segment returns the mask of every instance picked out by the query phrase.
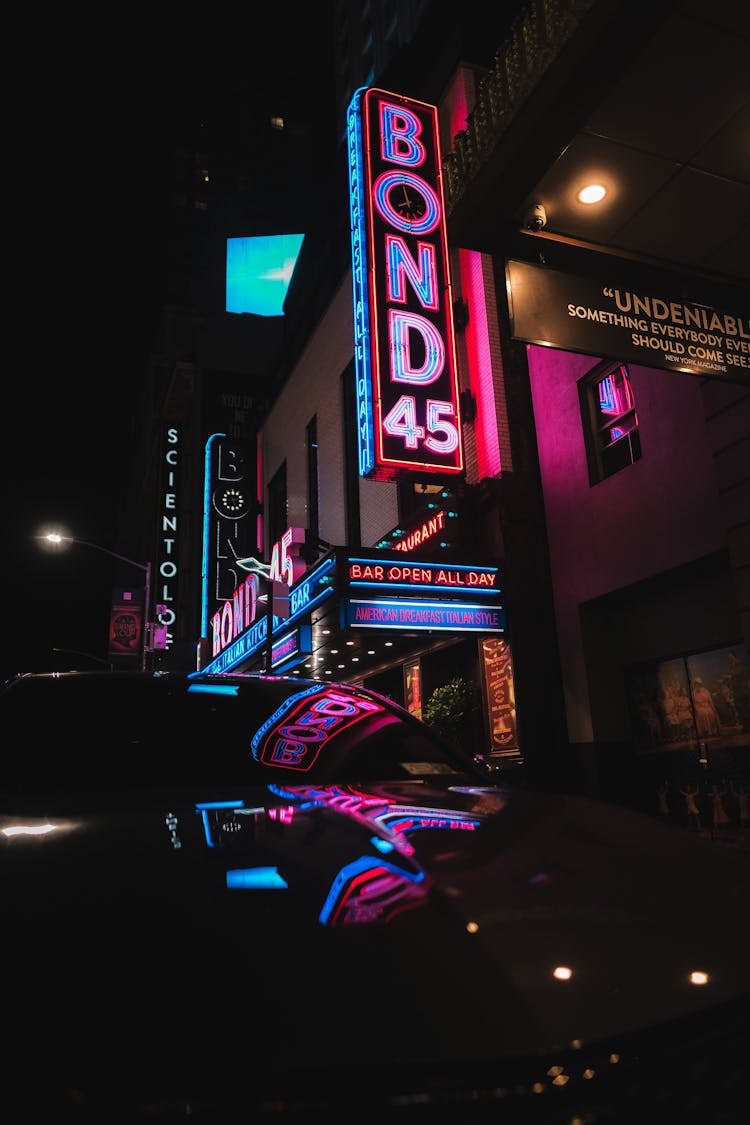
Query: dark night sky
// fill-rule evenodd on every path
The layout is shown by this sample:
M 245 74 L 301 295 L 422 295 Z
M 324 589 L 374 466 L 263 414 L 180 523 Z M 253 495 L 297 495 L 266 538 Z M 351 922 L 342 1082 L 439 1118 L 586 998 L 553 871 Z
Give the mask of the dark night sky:
M 143 382 L 148 352 L 154 340 L 162 294 L 169 173 L 175 137 L 205 104 L 213 111 L 244 98 L 252 120 L 265 122 L 273 110 L 307 123 L 316 109 L 310 93 L 319 63 L 320 44 L 330 45 L 329 5 L 288 5 L 280 22 L 276 8 L 242 31 L 215 15 L 213 27 L 175 33 L 136 26 L 95 30 L 67 10 L 63 27 L 47 23 L 44 40 L 27 47 L 29 30 L 17 28 L 17 48 L 28 64 L 23 89 L 18 92 L 18 122 L 5 136 L 7 165 L 13 169 L 16 211 L 6 210 L 14 247 L 8 343 L 3 383 L 2 444 L 5 515 L 1 578 L 3 601 L 0 673 L 61 668 L 54 646 L 104 658 L 114 562 L 101 552 L 76 545 L 56 555 L 39 548 L 33 537 L 46 523 L 64 523 L 73 535 L 113 548 L 115 500 L 129 455 L 123 440 Z

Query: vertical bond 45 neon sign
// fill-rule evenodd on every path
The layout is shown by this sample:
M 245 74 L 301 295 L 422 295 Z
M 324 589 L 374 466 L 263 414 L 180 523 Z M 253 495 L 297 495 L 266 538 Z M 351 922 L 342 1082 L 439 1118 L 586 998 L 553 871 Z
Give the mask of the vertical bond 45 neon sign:
M 374 88 L 356 92 L 348 112 L 348 133 L 355 342 L 360 475 L 382 480 L 417 473 L 457 474 L 463 471 L 461 429 L 437 111 L 437 107 Z

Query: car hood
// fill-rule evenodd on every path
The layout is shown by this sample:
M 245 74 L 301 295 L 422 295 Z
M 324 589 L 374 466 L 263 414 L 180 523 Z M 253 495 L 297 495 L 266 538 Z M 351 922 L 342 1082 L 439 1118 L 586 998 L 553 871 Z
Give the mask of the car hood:
M 294 1065 L 312 1071 L 336 1058 L 339 1065 L 411 1065 L 415 1062 L 541 1055 L 662 1025 L 750 992 L 747 860 L 647 818 L 593 800 L 437 780 L 353 785 L 271 787 L 197 794 L 178 791 L 95 808 L 0 816 L 6 920 L 10 918 L 9 999 L 28 1038 L 56 1040 L 55 1059 L 69 1067 L 97 1057 L 99 1070 L 147 1065 L 202 1068 L 210 1058 L 266 1076 Z M 74 1014 L 79 1033 L 72 1051 L 64 1030 Z

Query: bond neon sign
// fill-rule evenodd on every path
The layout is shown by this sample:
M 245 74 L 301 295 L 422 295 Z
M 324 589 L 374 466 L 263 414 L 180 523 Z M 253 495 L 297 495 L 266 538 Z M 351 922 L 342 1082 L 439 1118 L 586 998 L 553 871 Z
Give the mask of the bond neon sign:
M 377 89 L 357 91 L 349 107 L 348 128 L 355 345 L 360 475 L 387 480 L 415 472 L 450 474 L 463 473 L 461 429 L 437 107 Z
M 215 618 L 224 612 L 223 605 L 235 596 L 234 592 L 244 579 L 237 567 L 237 559 L 247 553 L 250 523 L 247 518 L 251 508 L 250 497 L 246 482 L 247 470 L 242 444 L 231 440 L 224 433 L 214 433 L 206 441 L 204 476 L 202 598 L 201 636 L 208 636 L 209 628 L 216 629 Z
M 249 575 L 240 585 L 235 588 L 231 599 L 226 600 L 221 610 L 214 615 L 211 620 L 212 655 L 215 657 L 230 645 L 247 629 L 252 625 L 256 618 L 258 589 L 256 575 Z
M 257 618 L 259 597 L 257 576 L 251 573 L 235 590 L 233 594 L 209 623 L 212 642 L 212 661 L 202 669 L 214 673 L 225 672 L 250 658 L 266 643 L 268 635 L 268 618 L 266 613 Z M 306 617 L 319 604 L 334 594 L 335 586 L 333 579 L 334 560 L 329 558 L 324 560 L 290 591 L 284 619 L 273 614 L 272 637 L 287 630 L 294 622 Z M 309 644 L 306 630 L 301 627 L 297 640 L 299 657 L 303 657 Z M 283 659 L 274 646 L 272 657 L 274 668 Z M 284 665 L 290 667 L 295 658 L 291 652 L 283 657 Z

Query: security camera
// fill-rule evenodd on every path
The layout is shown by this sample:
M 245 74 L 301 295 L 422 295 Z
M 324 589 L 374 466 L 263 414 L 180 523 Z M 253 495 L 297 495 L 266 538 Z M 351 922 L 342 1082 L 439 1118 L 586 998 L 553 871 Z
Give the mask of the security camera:
M 534 203 L 528 209 L 524 217 L 524 225 L 527 230 L 541 230 L 545 228 L 547 223 L 546 211 L 544 207 L 541 203 Z

